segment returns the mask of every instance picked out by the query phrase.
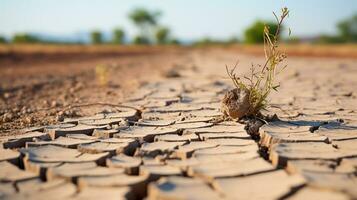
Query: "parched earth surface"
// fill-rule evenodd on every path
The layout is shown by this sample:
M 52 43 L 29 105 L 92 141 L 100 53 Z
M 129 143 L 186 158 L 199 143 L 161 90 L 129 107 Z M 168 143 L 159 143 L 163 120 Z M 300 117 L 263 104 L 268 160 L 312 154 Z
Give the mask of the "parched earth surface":
M 13 113 L 11 120 L 2 122 L 3 134 L 0 139 L 0 199 L 195 199 L 357 199 L 357 68 L 355 59 L 290 57 L 288 61 L 289 68 L 280 75 L 280 92 L 271 94 L 271 106 L 265 115 L 277 115 L 270 121 L 220 121 L 220 101 L 224 94 L 233 85 L 225 77 L 225 64 L 232 65 L 239 59 L 238 73 L 247 74 L 251 63 L 263 63 L 263 57 L 246 55 L 224 50 L 192 50 L 183 52 L 169 52 L 147 56 L 137 56 L 114 59 L 104 67 L 97 67 L 97 76 L 90 73 L 84 65 L 93 66 L 95 62 L 79 62 L 73 73 L 73 78 L 62 78 L 68 76 L 68 68 L 62 73 L 54 66 L 57 76 L 48 78 L 52 70 L 43 71 L 34 79 L 25 74 L 19 76 L 30 81 L 38 80 L 44 73 L 43 84 L 30 98 L 27 86 L 22 85 L 18 78 L 8 77 L 8 86 L 3 82 L 5 90 L 3 114 Z M 18 105 L 31 109 L 17 115 L 14 110 Z M 16 124 L 28 115 L 35 119 L 29 123 Z M 46 123 L 41 124 L 37 116 L 42 116 Z M 45 106 L 38 102 L 48 99 Z M 20 130 L 14 129 L 21 126 L 27 127 Z M 47 82 L 57 78 L 58 82 Z M 67 92 L 72 94 L 62 98 Z M 107 57 L 103 62 L 109 62 Z

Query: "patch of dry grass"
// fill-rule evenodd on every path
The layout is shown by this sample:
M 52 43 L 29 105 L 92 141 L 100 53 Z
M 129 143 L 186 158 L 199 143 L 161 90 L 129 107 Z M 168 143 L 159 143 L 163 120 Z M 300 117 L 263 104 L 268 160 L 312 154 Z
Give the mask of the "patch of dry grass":
M 271 92 L 273 90 L 277 91 L 279 84 L 275 84 L 276 76 L 287 66 L 281 64 L 287 56 L 279 50 L 278 45 L 279 35 L 281 31 L 283 21 L 288 15 L 290 11 L 286 8 L 282 8 L 280 17 L 273 13 L 277 22 L 278 27 L 275 33 L 270 33 L 269 27 L 265 25 L 264 32 L 264 43 L 265 63 L 262 65 L 258 64 L 256 65 L 252 64 L 250 74 L 249 76 L 238 77 L 235 72 L 237 65 L 232 69 L 230 71 L 226 65 L 227 73 L 233 82 L 236 88 L 240 91 L 244 91 L 248 96 L 248 103 L 249 105 L 245 115 L 248 116 L 255 116 L 259 114 L 261 110 L 266 109 L 268 102 L 267 98 Z

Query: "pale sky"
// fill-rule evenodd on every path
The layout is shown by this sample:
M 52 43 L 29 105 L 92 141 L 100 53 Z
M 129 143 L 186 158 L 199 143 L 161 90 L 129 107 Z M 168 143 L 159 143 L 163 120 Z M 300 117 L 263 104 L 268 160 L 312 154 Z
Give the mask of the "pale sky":
M 8 37 L 17 32 L 42 33 L 57 36 L 69 36 L 97 29 L 107 32 L 118 26 L 124 28 L 129 35 L 134 35 L 137 31 L 128 19 L 128 14 L 133 8 L 142 7 L 154 10 L 160 10 L 163 14 L 159 22 L 169 27 L 177 38 L 186 39 L 194 39 L 202 37 L 223 38 L 234 36 L 241 37 L 246 27 L 257 19 L 272 19 L 272 11 L 279 11 L 281 7 L 286 6 L 291 10 L 291 16 L 287 19 L 286 26 L 291 27 L 294 36 L 312 36 L 323 33 L 336 33 L 335 25 L 338 21 L 357 13 L 357 0 L 238 0 L 116 0 L 0 0 L 0 34 Z

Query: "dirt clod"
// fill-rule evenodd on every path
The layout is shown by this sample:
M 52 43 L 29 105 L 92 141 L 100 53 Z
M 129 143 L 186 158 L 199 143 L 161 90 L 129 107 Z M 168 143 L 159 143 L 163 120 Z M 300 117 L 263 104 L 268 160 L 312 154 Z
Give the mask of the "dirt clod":
M 58 102 L 54 100 L 54 101 L 51 102 L 51 107 L 56 107 L 60 104 Z
M 176 78 L 181 77 L 181 75 L 178 70 L 174 69 L 170 69 L 170 70 L 164 73 L 164 76 L 168 78 Z
M 264 122 L 258 119 L 254 119 L 256 120 L 250 120 L 247 124 L 245 128 L 247 132 L 253 139 L 258 140 L 260 136 L 259 135 L 259 130 L 262 125 L 264 125 Z
M 59 122 L 63 122 L 64 120 L 64 115 L 63 114 L 61 115 L 62 114 L 57 114 L 56 117 L 56 121 Z
M 9 93 L 4 93 L 4 95 L 3 95 L 5 99 L 9 99 L 11 96 L 11 94 Z
M 5 113 L 3 116 L 3 122 L 10 122 L 14 117 L 12 113 L 8 112 L 9 113 Z
M 34 121 L 35 120 L 31 117 L 29 116 L 25 118 L 25 122 L 28 124 L 32 124 Z
M 250 111 L 249 96 L 247 91 L 242 90 L 238 88 L 236 88 L 229 91 L 225 94 L 221 104 L 221 110 L 225 116 L 228 116 L 234 119 L 239 119 L 245 116 L 248 116 Z

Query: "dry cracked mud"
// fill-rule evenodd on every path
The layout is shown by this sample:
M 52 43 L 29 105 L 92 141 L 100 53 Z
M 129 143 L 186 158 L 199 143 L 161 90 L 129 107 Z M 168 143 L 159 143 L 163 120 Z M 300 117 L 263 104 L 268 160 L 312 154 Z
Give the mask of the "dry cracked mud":
M 220 122 L 215 120 L 220 114 L 220 100 L 226 91 L 232 88 L 230 81 L 224 78 L 224 64 L 231 63 L 237 56 L 231 53 L 222 51 L 194 51 L 185 56 L 198 66 L 194 69 L 187 67 L 179 70 L 180 77 L 162 79 L 144 84 L 123 99 L 124 104 L 132 107 L 116 107 L 116 110 L 100 110 L 90 115 L 79 117 L 65 118 L 56 124 L 33 127 L 15 131 L 19 133 L 0 136 L 0 199 L 153 199 L 298 199 L 357 199 L 357 102 L 356 98 L 357 84 L 357 71 L 356 60 L 325 58 L 308 58 L 294 57 L 289 60 L 291 66 L 281 78 L 281 89 L 271 97 L 272 108 L 264 114 L 276 114 L 279 118 L 251 131 L 246 131 L 253 123 L 246 124 L 233 121 Z M 263 58 L 246 55 L 241 55 L 242 74 L 246 69 L 245 65 L 251 60 L 259 62 Z

